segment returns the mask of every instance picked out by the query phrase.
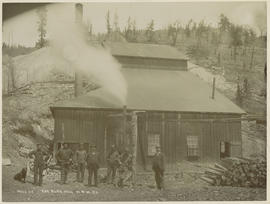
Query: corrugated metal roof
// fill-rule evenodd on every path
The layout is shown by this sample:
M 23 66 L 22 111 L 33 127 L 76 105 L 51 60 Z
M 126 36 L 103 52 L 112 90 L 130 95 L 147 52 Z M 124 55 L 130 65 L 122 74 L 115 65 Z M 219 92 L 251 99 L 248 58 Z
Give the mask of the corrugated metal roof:
M 215 95 L 215 99 L 211 99 L 212 88 L 205 82 L 198 78 L 198 77 L 187 71 L 173 71 L 157 70 L 135 69 L 122 69 L 122 73 L 126 79 L 128 86 L 128 92 L 126 105 L 129 110 L 144 110 L 167 111 L 192 112 L 232 113 L 243 114 L 245 112 L 231 101 L 216 90 Z M 53 107 L 67 107 L 90 108 L 105 108 L 120 109 L 124 106 L 117 99 L 103 89 L 101 88 L 79 97 L 69 101 L 65 101 L 59 104 L 57 104 Z
M 180 60 L 186 60 L 187 58 L 183 53 L 179 52 L 176 48 L 166 45 L 151 44 L 133 43 L 127 43 L 115 42 L 111 43 L 106 43 L 106 45 L 105 46 L 109 48 L 113 56 L 129 56 L 136 57 L 155 58 L 171 59 Z

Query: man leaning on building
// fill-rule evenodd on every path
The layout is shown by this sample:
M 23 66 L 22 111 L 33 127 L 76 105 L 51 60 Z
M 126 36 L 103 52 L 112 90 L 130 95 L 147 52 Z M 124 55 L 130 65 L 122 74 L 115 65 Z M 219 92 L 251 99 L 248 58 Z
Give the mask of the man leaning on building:
M 67 182 L 67 178 L 70 167 L 72 163 L 72 159 L 73 153 L 71 149 L 69 148 L 67 143 L 65 143 L 63 148 L 62 148 L 57 152 L 56 157 L 57 160 L 60 165 L 61 169 L 61 184 L 66 184 Z

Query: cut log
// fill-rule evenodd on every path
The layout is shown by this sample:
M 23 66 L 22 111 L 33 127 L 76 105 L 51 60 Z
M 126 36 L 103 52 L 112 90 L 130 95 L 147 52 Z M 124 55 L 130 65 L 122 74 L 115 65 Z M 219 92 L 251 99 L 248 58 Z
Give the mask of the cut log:
M 208 170 L 204 172 L 207 174 L 219 176 L 221 176 L 224 175 L 220 172 L 215 171 L 210 169 L 208 169 Z
M 225 170 L 220 169 L 218 168 L 210 167 L 208 168 L 214 171 L 222 173 L 222 174 L 225 173 Z
M 216 175 L 210 174 L 206 174 L 205 177 L 212 179 L 216 179 L 220 176 Z
M 223 166 L 219 164 L 215 163 L 215 167 L 220 169 L 224 171 L 228 171 L 228 169 Z
M 202 176 L 203 177 L 199 177 L 204 181 L 205 181 L 210 184 L 213 185 L 215 184 L 215 181 L 212 179 Z

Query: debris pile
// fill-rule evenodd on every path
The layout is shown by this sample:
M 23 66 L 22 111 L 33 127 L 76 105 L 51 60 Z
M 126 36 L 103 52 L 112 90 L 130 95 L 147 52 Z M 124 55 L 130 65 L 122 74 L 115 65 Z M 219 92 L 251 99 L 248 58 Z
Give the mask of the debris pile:
M 60 172 L 59 170 L 47 168 L 43 173 L 44 174 L 44 178 L 45 180 L 54 181 L 60 180 Z
M 266 188 L 266 161 L 257 159 L 258 160 L 254 160 L 243 158 L 227 158 L 223 160 L 222 159 L 221 164 L 217 164 L 217 163 L 213 166 L 209 167 L 205 172 L 204 176 L 201 177 L 201 179 L 212 185 L 221 186 L 247 187 L 261 187 Z

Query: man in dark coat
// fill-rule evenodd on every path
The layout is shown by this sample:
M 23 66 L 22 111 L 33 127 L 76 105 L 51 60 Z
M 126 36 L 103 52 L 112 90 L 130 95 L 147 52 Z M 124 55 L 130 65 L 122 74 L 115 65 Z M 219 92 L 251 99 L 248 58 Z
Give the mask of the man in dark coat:
M 45 157 L 46 153 L 41 149 L 42 145 L 41 144 L 37 144 L 37 149 L 29 153 L 29 157 L 32 158 L 34 155 L 34 183 L 32 184 L 42 186 L 42 183 L 43 171 L 45 167 L 44 155 Z
M 112 145 L 110 150 L 107 156 L 108 167 L 107 172 L 107 179 L 106 177 L 107 183 L 113 183 L 115 178 L 116 172 L 116 170 L 119 165 L 120 154 L 119 153 L 116 147 L 114 146 L 116 145 Z
M 61 167 L 61 184 L 66 184 L 67 180 L 67 177 L 70 166 L 72 163 L 72 158 L 73 154 L 72 150 L 67 146 L 69 145 L 65 143 L 63 148 L 62 148 L 57 152 L 56 157 L 56 158 L 59 163 Z
M 160 146 L 157 146 L 156 149 L 156 154 L 154 156 L 153 161 L 152 168 L 155 174 L 155 179 L 157 187 L 160 190 L 164 188 L 164 173 L 165 169 L 164 160 L 164 156 L 161 152 Z
M 85 150 L 84 151 L 84 147 L 83 144 L 80 144 L 80 146 L 78 150 L 76 151 L 75 156 L 76 163 L 77 169 L 77 182 L 83 182 L 84 178 L 85 167 L 87 154 Z
M 91 145 L 93 146 L 90 146 L 90 150 L 88 154 L 87 155 L 87 160 L 86 158 L 87 163 L 88 173 L 88 186 L 90 187 L 92 184 L 92 178 L 94 175 L 94 186 L 98 187 L 98 178 L 99 160 L 99 154 L 96 150 L 96 146 L 95 145 Z

